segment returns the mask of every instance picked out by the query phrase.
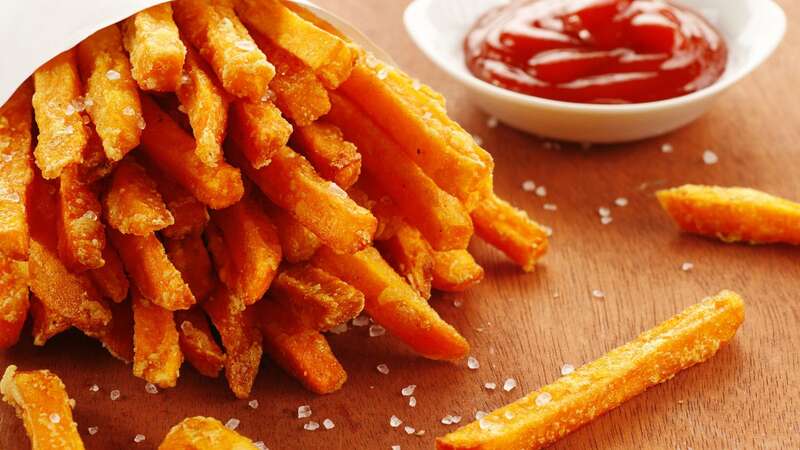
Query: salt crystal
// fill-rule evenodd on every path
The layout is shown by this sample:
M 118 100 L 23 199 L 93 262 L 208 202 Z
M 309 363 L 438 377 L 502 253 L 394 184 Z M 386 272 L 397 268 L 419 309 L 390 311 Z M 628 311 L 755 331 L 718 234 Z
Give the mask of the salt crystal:
M 719 158 L 718 155 L 711 150 L 705 150 L 703 154 L 703 162 L 707 165 L 713 165 L 719 162 Z
M 384 68 L 378 72 L 377 76 L 379 80 L 384 80 L 388 77 L 389 73 L 388 69 Z
M 254 443 L 254 445 L 255 447 L 260 450 L 269 450 L 265 443 L 262 441 L 258 441 Z
M 68 104 L 65 110 L 65 114 L 68 116 L 69 116 L 73 115 L 76 111 L 76 110 L 73 104 L 71 103 L 69 104 Z
M 690 262 L 684 262 L 681 266 L 681 270 L 685 272 L 688 272 L 694 269 L 694 264 Z
M 183 74 L 180 81 L 182 85 L 189 84 L 191 80 L 190 81 L 190 77 L 187 74 Z
M 482 419 L 478 419 L 479 425 L 479 427 L 483 430 L 487 430 L 490 426 L 489 422 L 484 418 L 480 418 Z
M 92 426 L 87 428 L 89 435 L 94 435 L 98 433 L 99 429 L 99 428 L 95 426 Z
M 236 47 L 242 50 L 247 51 L 252 51 L 256 49 L 257 47 L 255 43 L 249 40 L 240 40 L 235 43 Z
M 511 378 L 507 378 L 504 383 L 503 388 L 506 392 L 510 392 L 512 390 L 517 387 L 517 383 L 515 379 Z
M 96 213 L 92 211 L 86 211 L 81 217 L 81 219 L 85 220 L 96 221 L 98 220 L 98 217 Z
M 415 435 L 416 436 L 424 436 L 426 432 L 425 430 L 418 430 L 414 433 Z
M 302 419 L 310 417 L 312 415 L 312 411 L 310 406 L 308 405 L 303 405 L 298 407 L 297 413 L 297 417 L 298 419 Z
M 128 106 L 123 109 L 123 115 L 130 117 L 135 116 L 136 112 L 134 108 L 130 106 Z M 180 110 L 184 107 L 181 105 L 177 108 Z M 185 109 L 182 111 L 180 111 L 185 113 Z
M 615 205 L 619 207 L 626 207 L 629 203 L 628 199 L 624 197 L 620 197 L 615 200 Z
M 100 388 L 99 387 L 97 384 L 94 384 L 89 388 L 90 392 L 98 392 Z
M 480 366 L 480 364 L 478 360 L 474 357 L 470 356 L 467 361 L 467 365 L 469 369 L 473 370 L 477 370 Z
M 115 401 L 120 398 L 121 394 L 119 390 L 112 390 L 110 393 L 110 399 L 113 401 Z
M 335 426 L 334 422 L 330 419 L 325 419 L 323 422 L 323 427 L 327 430 L 333 429 Z
M 240 420 L 236 418 L 231 418 L 225 423 L 225 427 L 230 430 L 235 430 L 238 428 L 240 424 Z
M 412 84 L 412 88 L 415 90 L 419 91 L 422 87 L 422 83 L 418 80 L 415 79 Z
M 387 375 L 390 371 L 388 365 L 384 364 L 379 364 L 376 368 L 378 372 L 384 375 Z
M 673 145 L 669 143 L 666 143 L 661 146 L 661 151 L 664 153 L 671 153 L 675 150 L 674 149 Z
M 401 450 L 401 446 L 399 445 L 392 445 L 391 448 L 391 450 Z
M 543 406 L 547 404 L 552 400 L 552 396 L 551 394 L 547 392 L 543 392 L 538 395 L 535 400 L 537 406 Z
M 543 230 L 544 228 L 545 234 L 549 237 L 551 237 L 553 234 L 553 230 L 551 227 L 544 225 L 542 225 Z
M 457 308 L 459 308 L 463 306 L 463 300 L 459 299 L 457 299 L 453 301 L 453 306 Z
M 386 331 L 385 328 L 380 325 L 376 324 L 372 325 L 371 325 L 369 329 L 369 333 L 370 337 L 377 337 L 385 335 Z
M 441 423 L 445 425 L 450 425 L 453 423 L 450 415 L 447 415 L 441 419 Z
M 534 192 L 536 189 L 536 185 L 534 181 L 530 180 L 526 180 L 522 183 L 522 187 L 523 191 L 528 192 Z
M 337 325 L 330 329 L 330 333 L 335 334 L 342 334 L 348 331 L 348 327 L 346 323 L 342 323 L 342 324 Z
M 571 374 L 575 371 L 575 369 L 573 365 L 569 364 L 564 364 L 561 368 L 561 375 L 564 376 Z
M 303 428 L 308 431 L 313 431 L 318 430 L 320 426 L 318 422 L 312 421 L 307 422 L 309 423 L 304 424 Z
M 492 116 L 491 116 L 487 119 L 486 126 L 490 128 L 495 128 L 499 125 L 499 121 L 496 117 Z
M 404 429 L 405 433 L 411 435 L 409 434 L 414 434 L 416 430 L 413 427 L 409 426 L 405 426 Z
M 144 130 L 146 127 L 146 122 L 143 117 L 140 117 L 137 123 L 137 126 L 140 130 Z
M 368 67 L 372 69 L 376 68 L 380 62 L 372 53 L 368 53 L 365 62 Z
M 602 225 L 608 225 L 612 223 L 613 222 L 613 218 L 611 217 L 601 217 L 601 219 L 600 221 Z
M 514 413 L 512 411 L 508 411 L 504 412 L 505 419 L 512 420 L 514 417 Z
M 547 196 L 547 190 L 545 186 L 540 186 L 536 188 L 535 193 L 536 195 L 540 197 L 544 197 Z
M 114 80 L 118 80 L 121 78 L 121 74 L 118 72 L 114 70 L 108 70 L 106 73 L 106 79 L 114 81 Z
M 417 386 L 412 384 L 405 387 L 401 390 L 401 394 L 406 397 L 413 395 L 415 390 Z
M 252 409 L 256 409 L 259 407 L 259 403 L 258 400 L 254 399 L 248 402 L 248 406 Z
M 399 427 L 402 423 L 402 419 L 401 421 L 397 416 L 393 415 L 390 418 L 389 423 L 391 427 L 395 428 Z
M 598 215 L 599 213 L 600 217 L 610 217 L 611 215 L 611 211 L 609 208 L 605 207 L 600 207 L 598 210 Z
M 90 107 L 94 105 L 94 101 L 91 98 L 87 97 L 85 99 L 81 100 L 80 98 L 75 101 L 81 102 L 82 100 L 82 107 L 78 109 L 81 110 Z
M 484 384 L 484 388 L 488 390 L 495 390 L 497 386 L 497 384 L 493 382 L 487 382 Z
M 488 414 L 488 413 L 484 411 L 478 410 L 475 414 L 475 420 L 481 420 L 487 416 Z
M 352 320 L 352 322 L 353 326 L 358 327 L 363 327 L 367 325 L 368 325 L 370 320 L 368 316 L 364 315 L 360 315 Z
M 144 441 L 145 441 L 146 437 L 145 436 L 141 434 L 137 434 L 133 439 L 135 443 L 140 443 Z
M 451 420 L 453 424 L 457 424 L 461 422 L 462 418 L 461 416 L 451 416 Z
M 416 397 L 412 396 L 410 397 L 409 398 L 409 406 L 412 407 L 416 407 L 417 403 Z
M 476 145 L 480 146 L 483 145 L 483 140 L 480 136 L 476 135 L 473 135 L 473 139 Z
M 156 394 L 158 393 L 158 389 L 155 385 L 151 383 L 147 383 L 145 386 L 145 391 L 150 394 Z
M 56 413 L 53 413 L 49 415 L 49 419 L 51 423 L 56 424 L 60 423 L 61 419 L 61 417 L 60 415 Z
M 547 203 L 543 205 L 543 208 L 548 211 L 557 211 L 557 209 L 558 209 L 556 204 L 548 203 Z
M 604 299 L 606 296 L 605 292 L 601 290 L 597 289 L 596 289 L 591 292 L 592 296 L 597 299 Z

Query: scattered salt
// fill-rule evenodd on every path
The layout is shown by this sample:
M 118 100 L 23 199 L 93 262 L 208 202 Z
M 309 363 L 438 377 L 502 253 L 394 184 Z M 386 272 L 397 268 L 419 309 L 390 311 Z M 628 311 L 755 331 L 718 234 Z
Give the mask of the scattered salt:
M 459 308 L 463 306 L 463 300 L 459 299 L 457 299 L 453 301 L 453 305 L 455 308 Z
M 412 396 L 410 398 L 409 396 L 409 401 L 408 403 L 410 407 L 416 407 L 417 403 L 416 397 Z
M 496 117 L 492 116 L 491 116 L 487 119 L 486 126 L 490 128 L 495 128 L 499 125 L 499 121 Z
M 81 217 L 81 219 L 86 220 L 95 221 L 99 220 L 97 214 L 93 211 L 86 211 Z
M 191 80 L 190 81 L 190 77 L 186 74 L 182 74 L 181 79 L 180 81 L 182 85 L 189 84 Z
M 368 316 L 364 315 L 360 315 L 352 320 L 352 322 L 353 326 L 358 327 L 363 327 L 367 325 L 368 325 L 370 320 Z
M 503 413 L 506 419 L 510 420 L 514 418 L 514 413 L 511 411 L 507 411 Z
M 136 112 L 134 108 L 130 106 L 128 106 L 123 109 L 123 115 L 131 117 L 136 115 Z M 180 110 L 184 107 L 181 105 L 177 108 Z M 180 112 L 186 112 L 184 108 L 184 110 Z
M 413 427 L 409 426 L 405 426 L 404 429 L 405 433 L 411 435 L 409 434 L 414 434 L 416 430 Z
M 76 111 L 76 110 L 73 104 L 71 103 L 69 104 L 68 104 L 65 110 L 65 114 L 68 116 L 69 116 L 73 115 Z
M 115 401 L 120 398 L 121 394 L 119 390 L 112 390 L 110 393 L 110 399 L 113 401 Z
M 399 445 L 392 445 L 391 448 L 391 450 L 401 450 L 401 446 Z
M 615 200 L 615 205 L 619 207 L 626 207 L 629 203 L 628 199 L 624 197 L 620 197 Z
M 675 150 L 674 149 L 673 145 L 669 143 L 666 143 L 661 146 L 661 151 L 664 153 L 671 153 Z
M 506 392 L 510 392 L 512 390 L 517 387 L 517 383 L 515 379 L 511 378 L 507 378 L 504 383 L 503 388 Z
M 600 221 L 602 225 L 608 225 L 614 222 L 612 217 L 601 217 L 601 219 Z
M 523 191 L 528 192 L 534 192 L 536 189 L 536 185 L 534 181 L 530 180 L 526 180 L 522 183 L 522 187 Z
M 703 162 L 707 165 L 713 165 L 719 162 L 719 158 L 717 154 L 711 150 L 705 150 L 702 157 L 703 158 Z
M 99 429 L 97 426 L 92 426 L 87 428 L 89 435 L 94 435 L 98 433 Z
M 478 410 L 475 414 L 475 420 L 481 420 L 487 416 L 488 414 L 488 413 L 484 411 Z
M 333 429 L 335 426 L 334 422 L 330 419 L 325 419 L 323 422 L 323 427 L 327 430 Z
M 543 230 L 544 228 L 545 234 L 549 237 L 551 237 L 553 234 L 553 230 L 551 227 L 544 225 L 542 225 Z
M 476 145 L 481 146 L 483 145 L 483 140 L 481 137 L 477 135 L 473 135 L 473 139 Z
M 547 392 L 543 392 L 538 395 L 535 400 L 537 406 L 543 406 L 547 404 L 552 400 L 552 396 L 551 394 Z
M 145 391 L 149 394 L 156 394 L 158 393 L 158 389 L 155 385 L 151 383 L 147 383 L 145 386 Z
M 259 403 L 258 400 L 254 399 L 248 402 L 248 406 L 252 409 L 256 409 L 259 407 Z
M 422 87 L 422 83 L 418 80 L 415 79 L 412 84 L 412 88 L 415 90 L 419 91 Z
M 606 297 L 606 293 L 604 291 L 597 289 L 596 289 L 591 292 L 592 296 L 597 299 L 603 299 Z
M 498 385 L 494 382 L 487 382 L 484 384 L 484 388 L 488 390 L 495 390 L 497 386 Z
M 599 213 L 600 217 L 610 217 L 611 215 L 611 210 L 607 207 L 600 207 L 598 210 L 598 215 Z
M 100 388 L 99 387 L 97 384 L 93 384 L 93 385 L 89 387 L 89 391 L 92 392 L 98 392 Z
M 137 123 L 137 127 L 141 130 L 144 130 L 146 127 L 146 121 L 143 119 L 145 118 L 140 117 Z
M 561 368 L 561 375 L 564 376 L 571 374 L 575 371 L 574 365 L 566 363 L 568 364 L 564 364 Z
M 118 80 L 121 78 L 121 74 L 118 72 L 114 70 L 110 70 L 106 72 L 106 79 L 114 81 L 114 80 Z
M 298 419 L 302 419 L 310 417 L 312 415 L 312 411 L 310 406 L 308 405 L 303 405 L 298 407 L 297 413 L 297 417 Z
M 401 390 L 401 394 L 406 397 L 413 395 L 415 390 L 417 386 L 412 384 L 405 387 Z
M 480 364 L 478 360 L 474 357 L 470 356 L 467 361 L 467 365 L 469 369 L 473 370 L 477 370 L 480 366 Z
M 329 330 L 331 334 L 342 334 L 348 331 L 348 327 L 346 323 L 342 323 L 342 324 L 337 325 Z
M 51 423 L 57 424 L 60 423 L 61 419 L 61 416 L 57 413 L 53 413 L 49 415 L 49 419 Z
M 547 196 L 547 190 L 545 186 L 540 186 L 536 188 L 535 193 L 536 195 L 540 197 L 544 197 Z
M 384 80 L 388 77 L 389 73 L 388 69 L 384 68 L 378 72 L 377 76 L 379 80 Z
M 391 427 L 395 428 L 399 427 L 402 423 L 402 420 L 397 417 L 398 416 L 392 415 L 390 418 L 389 423 Z
M 262 441 L 258 441 L 254 443 L 254 445 L 255 447 L 260 450 L 269 450 L 265 443 Z
M 369 333 L 370 337 L 377 337 L 385 335 L 386 331 L 384 327 L 380 325 L 376 324 L 372 324 L 369 329 Z
M 547 203 L 543 205 L 543 209 L 547 210 L 548 211 L 557 211 L 557 209 L 558 209 L 556 204 L 548 203 Z
M 385 375 L 389 374 L 390 370 L 387 364 L 379 364 L 376 368 L 378 372 L 384 375 Z
M 318 422 L 312 421 L 307 422 L 309 423 L 304 424 L 303 428 L 308 431 L 313 431 L 318 430 L 320 426 Z
M 135 443 L 140 443 L 144 441 L 145 441 L 146 437 L 145 436 L 141 434 L 137 434 L 133 439 Z
M 240 420 L 236 418 L 231 418 L 225 423 L 225 427 L 230 430 L 235 430 L 238 428 L 240 424 Z
M 690 262 L 684 262 L 681 266 L 681 270 L 685 272 L 688 272 L 694 269 L 694 264 Z

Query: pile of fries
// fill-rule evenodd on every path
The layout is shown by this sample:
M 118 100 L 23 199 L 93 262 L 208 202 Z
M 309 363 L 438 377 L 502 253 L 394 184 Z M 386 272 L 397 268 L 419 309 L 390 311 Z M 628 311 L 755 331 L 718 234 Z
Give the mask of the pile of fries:
M 184 360 L 205 376 L 216 377 L 223 371 L 235 396 L 248 398 L 264 352 L 313 392 L 330 393 L 340 388 L 347 378 L 323 334 L 364 312 L 423 357 L 455 361 L 468 353 L 468 342 L 427 303 L 433 290 L 460 292 L 479 282 L 485 274 L 466 249 L 474 233 L 509 256 L 525 270 L 531 270 L 547 248 L 547 231 L 493 193 L 493 158 L 447 115 L 442 96 L 364 51 L 326 23 L 292 3 L 275 0 L 180 0 L 151 8 L 101 30 L 41 67 L 0 111 L 0 349 L 16 344 L 29 311 L 36 346 L 73 327 L 100 341 L 116 358 L 131 362 L 134 375 L 162 388 L 175 386 Z

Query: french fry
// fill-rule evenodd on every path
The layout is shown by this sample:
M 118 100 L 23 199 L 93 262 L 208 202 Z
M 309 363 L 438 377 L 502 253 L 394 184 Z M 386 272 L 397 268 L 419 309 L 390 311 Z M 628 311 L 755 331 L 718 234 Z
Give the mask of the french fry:
M 65 167 L 71 164 L 82 162 L 84 149 L 88 141 L 88 133 L 84 125 L 81 112 L 75 106 L 83 93 L 78 71 L 75 50 L 70 50 L 57 56 L 34 72 L 35 91 L 32 102 L 39 131 L 34 155 L 37 164 L 46 179 L 58 178 Z
M 377 250 L 371 247 L 352 255 L 339 255 L 324 246 L 315 256 L 312 263 L 347 282 L 365 294 L 365 311 L 376 321 L 418 353 L 430 359 L 441 360 L 455 360 L 463 357 L 469 352 L 469 344 L 453 327 L 445 322 L 432 307 L 413 290 L 381 257 Z
M 0 383 L 0 391 L 4 400 L 15 409 L 17 414 L 22 420 L 31 443 L 31 450 L 83 450 L 84 446 L 77 429 L 77 424 L 73 421 L 72 410 L 74 403 L 70 398 L 62 381 L 54 374 L 45 370 L 26 372 L 18 371 L 16 366 L 11 365 L 7 367 Z
M 241 173 L 236 169 L 223 162 L 216 167 L 207 167 L 195 154 L 196 142 L 148 97 L 142 97 L 142 103 L 144 117 L 148 124 L 142 135 L 142 150 L 151 163 L 160 167 L 164 173 L 192 193 L 197 199 L 214 209 L 221 209 L 232 205 L 240 200 L 244 191 Z
M 113 229 L 109 229 L 109 238 L 119 255 L 128 274 L 144 298 L 165 309 L 172 311 L 187 309 L 194 305 L 196 301 L 189 287 L 184 281 L 180 273 L 169 259 L 162 244 L 154 234 L 145 236 L 125 235 Z
M 106 220 L 111 227 L 125 234 L 131 234 L 139 236 L 145 236 L 174 224 L 174 219 L 164 202 L 156 187 L 156 183 L 149 177 L 146 170 L 140 165 L 132 160 L 127 159 L 119 164 L 113 174 L 108 191 L 104 198 L 104 209 Z
M 530 219 L 525 212 L 514 207 L 507 202 L 492 194 L 481 202 L 471 215 L 477 235 L 485 241 L 503 252 L 527 272 L 535 270 L 536 263 L 546 252 L 548 248 L 548 233 L 545 228 Z
M 686 185 L 681 187 L 657 192 L 657 197 L 662 206 L 683 231 L 717 238 L 727 243 L 744 242 L 755 244 L 785 243 L 800 246 L 800 204 L 748 188 L 727 188 L 711 186 Z
M 220 245 L 212 245 L 210 249 L 218 270 L 219 277 L 226 285 L 232 294 L 242 299 L 246 305 L 252 305 L 261 299 L 271 284 L 282 258 L 281 244 L 274 226 L 255 200 L 250 196 L 246 196 L 240 202 L 231 207 L 212 212 L 212 221 L 219 231 L 225 247 L 224 255 L 219 254 Z
M 433 250 L 417 229 L 407 224 L 403 224 L 392 238 L 382 242 L 377 242 L 376 246 L 389 264 L 396 270 L 398 274 L 405 278 L 409 285 L 424 299 L 430 299 L 434 267 Z
M 452 250 L 454 251 L 440 252 L 433 251 L 433 273 L 432 284 L 433 288 L 445 292 L 463 292 L 483 280 L 485 273 L 482 267 L 477 263 L 469 252 L 465 250 Z
M 90 123 L 87 127 L 89 135 L 88 141 L 83 153 L 83 162 L 78 167 L 80 178 L 83 182 L 89 184 L 94 183 L 106 177 L 112 173 L 116 165 L 116 162 L 109 160 L 105 153 L 102 143 L 99 137 Z
M 174 219 L 174 223 L 160 231 L 163 236 L 172 239 L 181 239 L 191 236 L 197 236 L 201 235 L 210 218 L 207 207 L 183 187 L 150 163 L 147 167 L 149 176 L 156 182 L 157 189 Z
M 248 98 L 253 101 L 259 100 L 267 92 L 268 84 L 275 76 L 275 68 L 267 61 L 266 57 L 253 40 L 248 31 L 240 21 L 233 8 L 234 0 L 179 0 L 173 3 L 175 19 L 181 30 L 215 71 L 224 88 L 235 97 Z
M 276 76 L 270 84 L 270 89 L 275 95 L 274 102 L 286 118 L 292 121 L 296 126 L 301 127 L 310 125 L 330 111 L 330 102 L 327 89 L 316 76 L 313 70 L 292 54 L 277 46 L 268 39 L 259 33 L 255 32 L 253 37 L 259 46 L 267 55 L 268 59 L 276 66 Z
M 112 320 L 110 326 L 102 332 L 94 335 L 90 334 L 89 335 L 99 340 L 105 349 L 114 357 L 126 363 L 132 362 L 134 358 L 134 320 L 131 302 L 125 302 L 123 303 L 114 303 L 110 305 L 112 312 Z
M 276 45 L 293 54 L 313 70 L 328 89 L 336 89 L 349 77 L 355 62 L 356 54 L 346 42 L 309 22 L 301 17 L 277 0 L 241 0 L 236 3 L 236 9 L 242 19 L 250 26 L 273 41 Z
M 318 122 L 305 127 L 299 127 L 292 137 L 292 145 L 308 159 L 323 178 L 335 182 L 342 188 L 347 190 L 358 180 L 361 170 L 361 156 L 354 144 L 345 140 L 340 129 L 334 125 L 322 122 Z
M 281 115 L 281 111 L 273 103 L 260 101 L 256 102 L 248 102 L 240 100 L 233 103 L 231 113 L 232 117 L 231 136 L 233 140 L 240 149 L 254 169 L 262 169 L 270 164 L 274 155 L 282 149 L 289 141 L 293 128 Z
M 143 297 L 135 287 L 132 291 L 132 303 L 134 323 L 134 347 L 133 370 L 134 375 L 160 387 L 164 388 L 175 387 L 183 359 L 179 344 L 179 338 L 172 312 L 150 302 Z
M 356 144 L 362 156 L 364 169 L 379 186 L 392 198 L 409 223 L 415 225 L 436 250 L 449 250 L 466 248 L 473 233 L 473 228 L 468 213 L 458 200 L 441 189 L 403 151 L 398 148 L 398 144 L 384 133 L 350 101 L 338 94 L 330 94 L 333 106 L 327 119 L 341 128 L 347 138 Z
M 212 378 L 217 378 L 225 363 L 225 356 L 222 350 L 215 341 L 205 314 L 200 308 L 193 308 L 189 310 L 176 313 L 176 321 L 179 330 L 180 346 L 186 360 L 202 375 Z
M 179 31 L 174 21 L 171 3 L 164 3 L 144 10 L 125 20 L 122 25 L 124 45 L 129 54 L 132 67 L 132 74 L 142 90 L 165 92 L 174 92 L 180 84 L 186 53 L 186 48 L 180 38 Z
M 88 271 L 87 274 L 103 297 L 110 299 L 115 303 L 121 303 L 127 298 L 129 289 L 129 281 L 124 271 L 122 262 L 119 255 L 112 245 L 105 245 L 102 256 L 105 262 L 104 266 L 99 268 Z
M 362 174 L 356 184 L 348 190 L 348 194 L 361 206 L 370 210 L 376 218 L 378 223 L 374 240 L 377 241 L 384 241 L 392 238 L 397 232 L 400 227 L 406 225 L 406 220 L 399 212 L 394 201 L 379 188 L 373 180 L 371 180 L 368 174 Z
M 264 339 L 265 350 L 274 361 L 311 391 L 318 394 L 329 394 L 339 390 L 347 379 L 347 374 L 333 353 L 325 337 L 314 329 L 309 327 L 293 313 L 284 309 L 279 305 L 266 299 L 258 306 L 259 314 L 259 323 Z
M 32 100 L 33 90 L 31 82 L 25 82 L 14 94 L 8 102 L 0 108 L 0 155 L 4 163 L 0 172 L 0 252 L 12 258 L 23 260 L 27 258 L 28 248 L 28 231 L 26 207 L 27 189 L 33 178 L 32 145 Z
M 166 239 L 164 243 L 167 255 L 188 285 L 198 303 L 201 303 L 207 299 L 214 287 L 215 281 L 211 260 L 208 252 L 201 236 L 190 236 L 183 239 Z
M 105 228 L 101 220 L 102 208 L 94 188 L 83 180 L 78 166 L 71 165 L 63 169 L 60 179 L 58 218 L 58 249 L 59 257 L 70 270 L 77 272 L 99 268 L 106 264 L 102 254 L 106 244 Z
M 186 419 L 171 429 L 157 450 L 219 450 L 223 449 L 236 450 L 257 450 L 256 446 L 250 440 L 227 428 L 216 419 L 203 417 L 194 417 Z
M 348 197 L 346 193 L 334 183 L 326 181 L 319 176 L 308 161 L 288 147 L 282 148 L 274 157 L 270 165 L 258 170 L 249 165 L 238 147 L 231 144 L 228 148 L 228 154 L 259 187 L 264 194 L 276 205 L 289 211 L 295 219 L 317 235 L 322 242 L 339 252 L 352 254 L 370 244 L 377 225 L 375 218 L 366 210 L 360 207 Z
M 15 345 L 18 341 L 28 313 L 29 307 L 28 274 L 28 263 L 14 260 L 0 253 L 0 350 L 5 350 Z
M 286 310 L 292 312 L 297 319 L 306 327 L 319 331 L 327 331 L 358 316 L 364 308 L 364 295 L 359 291 L 347 283 L 323 270 L 312 266 L 296 266 L 287 268 L 281 272 L 275 280 L 270 291 L 274 299 Z
M 283 256 L 286 261 L 292 264 L 308 261 L 322 245 L 318 237 L 307 228 L 298 222 L 286 211 L 273 205 L 269 205 L 264 209 L 275 226 L 280 240 Z
M 187 115 L 197 144 L 195 152 L 199 159 L 209 166 L 215 166 L 223 160 L 222 146 L 225 136 L 228 119 L 228 100 L 227 95 L 219 85 L 217 80 L 205 62 L 200 59 L 193 49 L 189 48 L 187 53 L 185 65 L 185 75 L 176 92 L 177 96 Z
M 101 139 L 106 156 L 112 161 L 119 161 L 129 152 L 139 145 L 142 125 L 141 107 L 137 85 L 132 76 L 130 61 L 123 48 L 122 35 L 117 25 L 111 25 L 96 32 L 77 46 L 78 61 L 86 88 L 87 98 L 91 100 L 85 107 L 94 124 L 96 131 Z
M 294 12 L 299 16 L 318 27 L 338 37 L 348 43 L 352 42 L 350 38 L 344 34 L 329 22 L 321 18 L 300 4 L 289 0 L 280 0 L 283 5 Z
M 639 336 L 636 340 L 622 346 L 551 384 L 491 413 L 485 417 L 439 439 L 436 445 L 438 450 L 479 449 L 483 450 L 516 448 L 538 449 L 551 443 L 649 388 L 672 378 L 681 371 L 712 357 L 722 345 L 731 340 L 744 319 L 744 303 L 738 295 L 728 290 L 709 298 Z
M 263 351 L 262 344 L 262 336 L 256 325 L 253 309 L 246 309 L 243 301 L 230 293 L 226 287 L 220 283 L 210 298 L 203 306 L 221 337 L 226 354 L 225 369 L 225 374 L 231 389 L 237 398 L 242 399 L 249 397 L 253 383 L 258 372 Z
M 53 337 L 66 331 L 71 328 L 69 321 L 44 305 L 39 299 L 34 296 L 30 301 L 31 331 L 33 338 L 33 344 L 36 346 L 43 346 Z
M 379 61 L 370 55 L 362 55 L 348 80 L 342 84 L 340 92 L 364 110 L 376 124 L 385 129 L 415 163 L 444 190 L 458 198 L 470 212 L 484 196 L 491 192 L 492 184 L 493 161 L 490 155 L 475 143 L 473 137 L 449 118 L 439 96 L 430 95 L 430 91 L 398 70 Z

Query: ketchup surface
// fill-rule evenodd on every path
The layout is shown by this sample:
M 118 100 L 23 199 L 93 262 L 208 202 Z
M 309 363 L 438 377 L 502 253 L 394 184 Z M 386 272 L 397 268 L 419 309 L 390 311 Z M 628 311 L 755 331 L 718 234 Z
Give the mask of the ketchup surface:
M 727 47 L 720 33 L 696 12 L 663 0 L 515 0 L 511 4 L 488 11 L 478 22 L 465 39 L 465 50 L 468 68 L 476 77 L 503 88 L 538 97 L 580 103 L 639 103 L 679 97 L 711 85 L 723 75 L 727 61 Z

